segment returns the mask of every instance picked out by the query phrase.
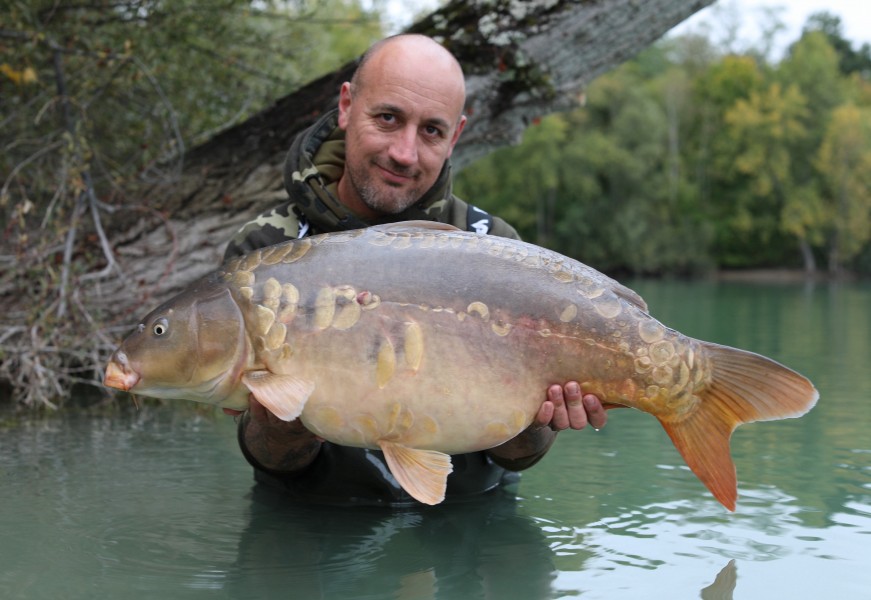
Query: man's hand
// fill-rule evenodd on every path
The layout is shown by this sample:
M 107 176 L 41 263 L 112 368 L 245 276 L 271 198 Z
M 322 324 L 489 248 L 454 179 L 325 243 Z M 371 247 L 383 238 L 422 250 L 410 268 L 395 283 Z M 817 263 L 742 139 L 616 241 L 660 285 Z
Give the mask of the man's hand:
M 547 391 L 547 399 L 542 405 L 533 425 L 541 427 L 548 426 L 555 431 L 559 431 L 569 428 L 580 430 L 584 428 L 589 424 L 597 431 L 606 425 L 607 419 L 607 414 L 598 397 L 592 394 L 582 394 L 580 386 L 577 382 L 571 381 L 562 386 L 555 384 L 550 386 Z
M 300 420 L 285 422 L 273 415 L 250 394 L 249 399 L 249 409 L 244 412 L 231 409 L 223 409 L 226 414 L 235 416 L 242 415 L 240 423 L 240 443 L 247 458 L 256 462 L 256 466 L 265 470 L 281 472 L 293 472 L 306 468 L 315 458 L 320 448 L 322 441 L 304 427 Z
M 549 449 L 555 440 L 557 432 L 568 428 L 579 430 L 590 424 L 597 430 L 603 427 L 607 420 L 607 414 L 598 397 L 592 394 L 583 394 L 579 384 L 573 381 L 562 386 L 555 383 L 548 388 L 546 398 L 532 424 L 525 430 L 509 441 L 487 452 L 496 463 L 510 470 L 519 471 L 534 465 Z

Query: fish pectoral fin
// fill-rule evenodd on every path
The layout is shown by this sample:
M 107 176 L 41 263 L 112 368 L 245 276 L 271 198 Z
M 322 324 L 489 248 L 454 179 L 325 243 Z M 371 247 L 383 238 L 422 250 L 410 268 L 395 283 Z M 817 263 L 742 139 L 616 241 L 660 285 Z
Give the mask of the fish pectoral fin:
M 437 451 L 416 449 L 383 440 L 378 443 L 385 456 L 389 469 L 403 489 L 420 502 L 431 505 L 437 504 L 444 501 L 447 477 L 452 471 L 451 459 L 449 455 Z
M 314 383 L 288 375 L 279 375 L 269 371 L 261 370 L 244 373 L 241 380 L 254 396 L 256 400 L 282 421 L 291 421 L 299 417 L 308 399 L 315 387 Z

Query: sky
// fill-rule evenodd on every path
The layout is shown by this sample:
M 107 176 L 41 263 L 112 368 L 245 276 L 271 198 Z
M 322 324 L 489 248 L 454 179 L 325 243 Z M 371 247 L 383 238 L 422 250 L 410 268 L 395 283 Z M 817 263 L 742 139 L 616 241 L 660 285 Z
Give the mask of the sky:
M 779 8 L 779 17 L 787 29 L 776 38 L 776 52 L 785 49 L 787 45 L 797 40 L 808 15 L 825 10 L 841 17 L 843 36 L 858 48 L 863 43 L 871 43 L 871 0 L 720 0 L 707 8 L 703 9 L 672 31 L 679 33 L 688 29 L 699 27 L 707 21 L 714 24 L 723 23 L 722 10 L 728 11 L 734 8 L 741 24 L 739 38 L 749 46 L 760 40 L 759 27 L 765 20 L 764 7 Z M 439 4 L 438 0 L 385 0 L 389 14 L 395 15 L 390 27 L 391 32 L 397 32 L 410 23 L 414 14 L 435 9 Z
M 852 42 L 855 49 L 866 43 L 871 44 L 871 0 L 720 0 L 707 8 L 702 10 L 674 29 L 671 33 L 678 33 L 695 30 L 707 23 L 713 27 L 712 31 L 716 34 L 718 29 L 723 30 L 722 24 L 736 16 L 740 23 L 739 34 L 739 42 L 751 46 L 761 39 L 761 30 L 766 20 L 765 8 L 776 9 L 778 18 L 785 26 L 785 30 L 775 38 L 775 53 L 781 52 L 791 43 L 797 40 L 808 17 L 817 12 L 826 11 L 841 18 L 843 37 Z

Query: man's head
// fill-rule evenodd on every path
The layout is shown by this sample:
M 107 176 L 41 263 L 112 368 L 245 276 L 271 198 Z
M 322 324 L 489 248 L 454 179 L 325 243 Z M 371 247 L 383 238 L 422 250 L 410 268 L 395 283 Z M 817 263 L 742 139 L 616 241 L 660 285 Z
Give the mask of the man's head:
M 400 35 L 380 41 L 366 53 L 351 81 L 342 85 L 339 104 L 339 126 L 346 131 L 346 154 L 345 171 L 338 185 L 339 201 L 364 217 L 374 217 L 401 212 L 418 201 L 434 184 L 445 162 L 449 158 L 466 121 L 462 113 L 465 101 L 465 85 L 461 67 L 450 53 L 430 38 L 419 35 Z

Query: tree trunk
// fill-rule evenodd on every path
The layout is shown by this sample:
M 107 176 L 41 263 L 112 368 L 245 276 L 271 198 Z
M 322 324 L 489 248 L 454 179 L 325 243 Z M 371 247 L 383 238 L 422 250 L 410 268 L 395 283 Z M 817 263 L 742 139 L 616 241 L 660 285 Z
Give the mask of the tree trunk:
M 806 239 L 802 238 L 799 242 L 803 263 L 805 273 L 809 276 L 815 275 L 816 271 L 816 261 L 811 247 Z
M 221 133 L 186 155 L 181 173 L 128 192 L 128 207 L 102 219 L 117 265 L 99 277 L 72 279 L 73 304 L 80 313 L 72 338 L 99 348 L 79 360 L 96 362 L 96 371 L 114 340 L 138 318 L 143 309 L 156 305 L 219 263 L 227 240 L 239 226 L 261 211 L 286 199 L 281 171 L 285 153 L 295 135 L 335 103 L 340 84 L 349 79 L 355 64 L 348 64 L 285 97 L 243 123 Z M 518 142 L 527 125 L 544 114 L 575 107 L 590 80 L 628 59 L 713 0 L 577 0 L 465 2 L 453 2 L 414 25 L 410 30 L 435 37 L 457 56 L 466 74 L 468 123 L 452 158 L 457 170 L 498 147 Z M 38 346 L 39 331 L 19 325 L 29 307 L 15 306 L 15 290 L 0 290 L 5 305 L 15 307 L 5 312 L 0 337 L 10 348 Z

